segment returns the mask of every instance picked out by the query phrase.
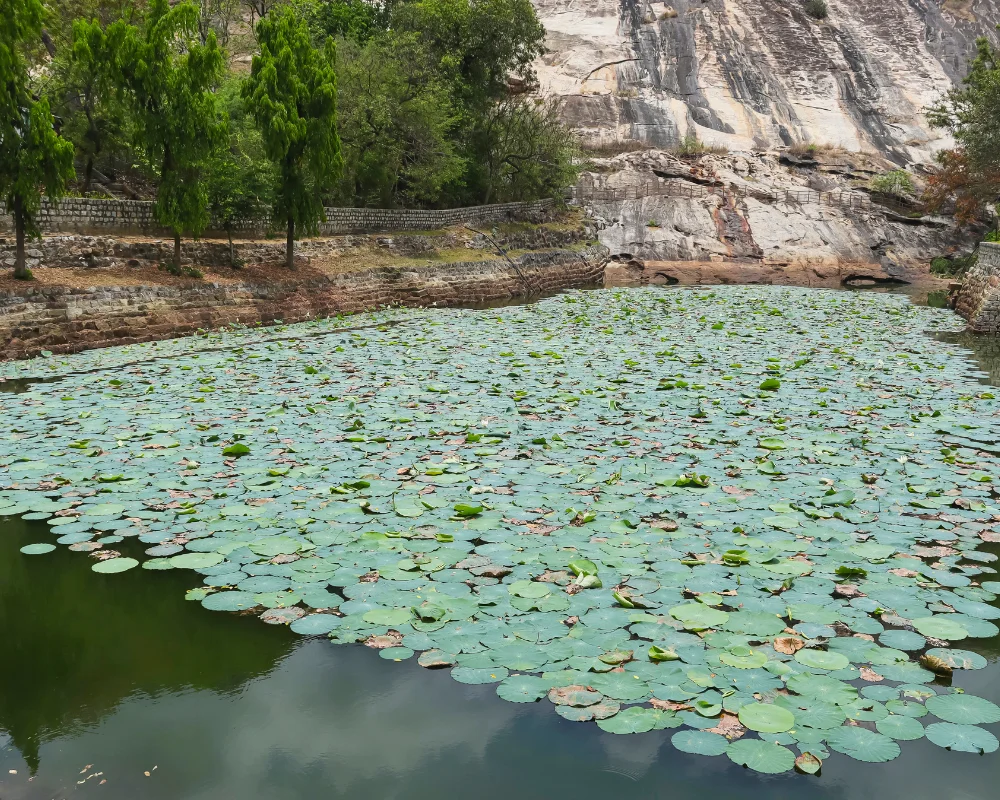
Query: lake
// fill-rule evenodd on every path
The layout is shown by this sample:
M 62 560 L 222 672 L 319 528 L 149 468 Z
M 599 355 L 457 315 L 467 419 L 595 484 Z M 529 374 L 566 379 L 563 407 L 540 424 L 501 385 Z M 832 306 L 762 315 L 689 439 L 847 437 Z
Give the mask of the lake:
M 834 751 L 816 777 L 786 771 L 771 775 L 744 768 L 727 757 L 684 753 L 672 745 L 673 711 L 664 712 L 656 730 L 620 735 L 557 715 L 544 697 L 539 702 L 509 702 L 498 697 L 496 684 L 453 681 L 447 669 L 420 669 L 415 656 L 398 661 L 379 656 L 391 649 L 332 643 L 325 636 L 299 636 L 284 625 L 265 625 L 258 620 L 261 607 L 242 613 L 211 611 L 190 590 L 222 574 L 215 597 L 256 576 L 281 579 L 262 590 L 277 610 L 323 608 L 311 599 L 326 580 L 281 583 L 288 569 L 269 569 L 263 573 L 249 569 L 254 562 L 289 568 L 319 553 L 332 563 L 328 587 L 347 592 L 340 635 L 356 617 L 406 606 L 393 594 L 390 601 L 357 583 L 345 554 L 378 548 L 398 555 L 417 552 L 410 537 L 401 544 L 385 530 L 406 525 L 422 540 L 416 570 L 425 577 L 410 589 L 426 605 L 426 581 L 439 582 L 469 553 L 488 554 L 511 574 L 472 583 L 475 592 L 514 586 L 514 577 L 538 586 L 531 559 L 502 560 L 509 535 L 555 537 L 600 524 L 599 540 L 630 548 L 629 537 L 650 535 L 668 505 L 674 518 L 696 539 L 700 535 L 714 542 L 729 542 L 713 508 L 727 499 L 713 487 L 733 483 L 768 499 L 759 509 L 749 499 L 733 507 L 726 527 L 751 527 L 774 551 L 760 563 L 790 577 L 790 587 L 772 586 L 753 560 L 701 566 L 682 554 L 646 558 L 644 567 L 606 549 L 590 556 L 599 560 L 603 586 L 572 593 L 566 602 L 562 590 L 543 594 L 560 618 L 576 610 L 582 598 L 595 597 L 591 605 L 579 605 L 584 626 L 593 614 L 592 629 L 622 612 L 609 593 L 612 586 L 623 587 L 634 642 L 645 639 L 622 675 L 643 659 L 650 640 L 680 654 L 682 664 L 717 664 L 715 650 L 750 659 L 760 644 L 770 660 L 794 666 L 793 675 L 839 675 L 846 685 L 865 685 L 847 672 L 776 656 L 762 633 L 713 640 L 725 624 L 692 625 L 681 612 L 669 616 L 675 583 L 713 610 L 726 607 L 732 616 L 749 611 L 715 592 L 741 592 L 729 577 L 744 569 L 747 585 L 772 598 L 790 591 L 791 602 L 815 606 L 831 568 L 850 557 L 831 539 L 830 549 L 805 549 L 816 570 L 796 572 L 787 536 L 841 535 L 844 524 L 874 531 L 889 498 L 901 503 L 922 483 L 885 474 L 872 488 L 860 479 L 860 461 L 869 450 L 840 437 L 801 439 L 808 419 L 802 397 L 822 382 L 851 407 L 849 424 L 869 425 L 862 405 L 896 384 L 918 395 L 928 373 L 892 372 L 872 383 L 888 358 L 885 326 L 914 337 L 898 343 L 925 370 L 938 363 L 943 380 L 940 391 L 955 410 L 940 434 L 909 415 L 925 402 L 907 399 L 905 415 L 884 399 L 879 414 L 916 437 L 956 436 L 993 398 L 968 400 L 988 384 L 998 385 L 996 342 L 954 333 L 957 326 L 944 310 L 911 311 L 897 297 L 885 299 L 891 313 L 881 319 L 880 300 L 865 299 L 860 306 L 814 308 L 809 319 L 797 317 L 792 306 L 819 296 L 828 304 L 856 294 L 808 293 L 800 290 L 763 291 L 766 302 L 759 309 L 747 289 L 692 292 L 654 288 L 614 293 L 573 293 L 575 307 L 562 305 L 566 298 L 545 300 L 539 317 L 526 307 L 465 312 L 401 312 L 399 327 L 295 338 L 296 328 L 71 357 L 58 366 L 44 359 L 7 374 L 22 381 L 6 395 L 5 418 L 16 420 L 18 446 L 9 440 L 2 484 L 17 484 L 0 519 L 0 634 L 4 643 L 0 692 L 0 798 L 216 798 L 378 797 L 404 799 L 476 795 L 482 797 L 786 797 L 806 791 L 819 798 L 865 798 L 873 796 L 994 798 L 1000 756 L 946 751 L 926 738 L 900 741 L 898 757 L 871 764 Z M 202 533 L 206 526 L 223 539 L 246 528 L 282 525 L 285 537 L 312 537 L 288 554 L 262 542 L 247 559 L 237 560 L 244 541 L 224 545 L 226 562 L 190 568 L 130 569 L 102 575 L 91 569 L 96 564 L 128 559 L 168 561 L 175 553 L 220 551 L 187 546 L 209 539 L 194 535 L 174 545 L 181 527 Z M 948 695 L 949 686 L 1000 704 L 1000 636 L 977 635 L 975 619 L 966 622 L 971 637 L 954 646 L 987 658 L 984 669 L 956 669 L 950 681 L 928 680 L 924 685 Z M 984 541 L 975 546 L 980 568 L 941 552 L 929 557 L 919 600 L 931 620 L 941 616 L 942 586 L 964 588 L 980 569 L 989 573 L 1000 544 Z M 586 502 L 570 514 L 556 507 L 549 476 L 529 478 L 522 464 L 551 466 L 541 476 L 569 475 L 576 465 L 589 458 L 600 481 Z M 53 539 L 52 518 L 94 487 L 129 511 L 108 511 L 104 501 L 86 526 L 88 504 L 65 545 L 40 555 L 23 555 L 19 549 Z M 380 489 L 424 455 L 479 447 L 469 473 L 440 469 L 402 475 L 401 485 Z M 530 502 L 504 506 L 505 494 L 460 494 L 442 475 L 472 474 L 476 485 L 502 488 L 501 478 L 512 476 L 515 490 L 534 480 Z M 233 475 L 240 474 L 248 507 L 265 509 L 288 499 L 287 513 L 301 516 L 285 526 L 278 513 L 273 518 L 233 513 Z M 888 558 L 867 548 L 854 552 L 869 574 L 852 580 L 875 597 Z M 329 517 L 294 494 L 315 491 L 362 505 Z M 923 489 L 925 517 L 957 514 L 967 525 L 987 517 L 965 508 L 942 512 L 937 492 Z M 817 472 L 833 476 L 829 516 L 818 502 L 810 506 L 787 498 L 812 496 Z M 653 460 L 698 455 L 682 473 L 656 478 L 644 471 Z M 399 650 L 423 650 L 421 636 L 443 637 L 430 616 L 420 617 Z M 376 585 L 411 586 L 404 573 L 414 567 L 381 561 Z M 357 638 L 382 637 L 410 622 L 381 622 L 381 616 L 358 622 Z M 39 485 L 55 505 L 42 512 L 21 509 L 25 485 Z M 724 428 L 750 407 L 755 427 L 751 443 L 742 433 L 726 444 Z M 809 651 L 832 653 L 822 632 L 792 615 Z M 413 487 L 434 489 L 418 497 L 447 496 L 447 504 L 411 507 L 397 501 Z M 229 458 L 224 485 L 212 476 L 224 463 L 220 446 L 249 442 L 253 452 Z M 581 439 L 578 445 L 568 435 L 587 427 L 615 426 L 614 441 Z M 841 704 L 861 728 L 875 730 L 872 705 Z M 670 636 L 661 640 L 634 630 L 654 616 L 670 621 Z M 946 520 L 939 530 L 943 541 L 966 542 L 962 522 Z M 492 336 L 488 356 L 503 367 L 491 375 L 473 347 Z M 336 455 L 323 474 L 307 471 L 322 447 Z M 629 503 L 601 506 L 617 487 L 643 512 L 630 517 Z M 516 602 L 508 617 L 523 611 L 525 620 L 542 620 L 540 606 Z M 685 433 L 669 452 L 650 445 L 684 425 Z M 971 460 L 962 475 L 990 465 L 986 455 L 974 457 L 956 444 L 955 452 Z M 563 565 L 547 545 L 537 554 L 549 575 Z M 662 298 L 684 298 L 682 310 L 661 322 Z M 906 555 L 905 533 L 872 540 Z M 484 658 L 500 646 L 483 634 L 484 643 L 462 651 Z M 992 509 L 992 485 L 963 491 Z M 580 671 L 583 656 L 552 658 L 552 666 Z M 825 364 L 829 339 L 846 356 L 831 370 Z M 206 442 L 216 422 L 232 418 L 220 443 Z M 248 355 L 276 360 L 244 377 Z M 206 427 L 188 435 L 185 421 L 193 407 Z M 272 426 L 264 467 L 256 466 L 263 431 Z M 702 473 L 711 477 L 702 494 L 682 478 Z M 137 416 L 160 421 L 129 440 Z M 901 450 L 869 456 L 881 466 L 897 463 Z M 735 375 L 743 405 L 721 394 Z M 692 630 L 709 642 L 708 657 L 692 649 Z M 934 337 L 919 332 L 910 314 L 924 314 Z M 742 361 L 715 365 L 713 355 L 738 351 Z M 874 621 L 862 614 L 845 617 L 855 631 Z M 926 479 L 940 482 L 953 465 L 934 466 Z M 997 607 L 989 592 L 968 590 L 956 603 L 976 596 Z M 29 380 L 55 372 L 67 378 L 33 386 Z M 381 461 L 364 488 L 350 482 Z M 763 669 L 757 697 L 773 700 Z M 324 539 L 317 529 L 353 532 L 350 537 Z M 863 336 L 879 337 L 877 352 L 865 353 Z M 702 570 L 703 587 L 692 590 L 691 570 Z M 79 496 L 62 487 L 51 475 L 64 474 Z M 415 382 L 403 391 L 395 376 L 410 373 Z M 150 513 L 135 518 L 132 504 L 141 499 Z M 420 558 L 441 558 L 447 568 L 435 570 Z M 91 554 L 112 549 L 119 555 L 104 562 Z M 492 508 L 464 509 L 485 496 Z M 244 574 L 217 571 L 231 560 Z M 636 675 L 654 686 L 647 663 Z M 813 363 L 792 367 L 809 348 Z M 538 521 L 519 520 L 538 504 Z M 779 375 L 781 388 L 757 389 Z M 902 674 L 918 676 L 919 669 L 911 660 Z M 386 440 L 404 452 L 386 457 Z M 164 398 L 165 405 L 152 409 L 146 397 Z M 564 481 L 566 499 L 580 486 Z M 639 354 L 671 352 L 643 362 Z M 84 408 L 104 415 L 99 426 Z M 830 329 L 809 327 L 822 317 Z M 764 477 L 746 477 L 757 464 Z M 358 539 L 377 528 L 380 538 Z M 849 652 L 854 665 L 870 662 Z M 604 694 L 629 702 L 610 687 Z M 828 415 L 829 405 L 817 406 L 817 415 Z M 812 442 L 807 455 L 796 442 Z M 702 422 L 724 417 L 725 426 Z M 81 468 L 82 458 L 101 466 Z M 572 539 L 583 553 L 586 539 Z M 189 404 L 207 397 L 204 409 Z M 580 516 L 591 507 L 597 519 Z M 572 577 L 551 580 L 564 587 Z

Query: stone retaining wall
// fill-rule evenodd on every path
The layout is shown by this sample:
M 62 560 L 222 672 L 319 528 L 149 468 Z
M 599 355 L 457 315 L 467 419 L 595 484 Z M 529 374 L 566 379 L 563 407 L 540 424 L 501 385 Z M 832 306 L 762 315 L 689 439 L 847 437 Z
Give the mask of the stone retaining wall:
M 27 286 L 23 290 L 0 292 L 0 337 L 3 359 L 32 357 L 43 350 L 61 353 L 181 336 L 202 329 L 211 329 L 237 323 L 246 325 L 300 322 L 318 317 L 363 311 L 391 305 L 416 306 L 453 306 L 530 296 L 601 283 L 607 249 L 597 246 L 578 252 L 563 250 L 529 253 L 514 260 L 462 263 L 417 269 L 381 268 L 313 279 L 265 284 L 232 284 L 193 283 L 188 285 L 37 289 Z
M 426 233 L 397 232 L 382 234 L 343 235 L 302 240 L 296 244 L 296 259 L 305 264 L 316 258 L 333 258 L 355 249 L 368 248 L 401 256 L 417 256 L 443 250 L 468 248 L 471 260 L 475 251 L 495 252 L 494 241 L 507 250 L 529 250 L 563 248 L 594 240 L 596 232 L 586 224 L 574 228 L 542 225 L 518 225 L 487 238 L 461 229 Z M 139 239 L 109 235 L 53 234 L 31 243 L 27 250 L 30 268 L 34 269 L 36 265 L 76 269 L 130 267 L 168 262 L 173 259 L 173 241 L 166 238 Z M 181 243 L 181 263 L 202 267 L 226 267 L 230 265 L 230 249 L 226 240 L 188 239 Z M 234 243 L 234 253 L 238 264 L 283 263 L 286 243 L 282 240 L 243 240 Z M 0 241 L 0 268 L 12 268 L 14 261 L 14 243 Z
M 452 209 L 430 210 L 351 208 L 325 208 L 327 221 L 319 225 L 319 234 L 325 236 L 361 232 L 434 229 L 462 223 L 483 225 L 533 219 L 547 210 L 554 204 L 550 199 L 530 202 L 501 204 Z M 170 234 L 155 221 L 153 201 L 107 200 L 84 198 L 66 198 L 54 203 L 43 197 L 38 222 L 43 233 L 69 232 L 73 233 L 165 236 Z M 263 235 L 272 229 L 270 219 L 248 220 L 236 225 L 234 231 L 242 236 Z M 12 231 L 12 218 L 0 213 L 0 230 Z M 212 225 L 208 233 L 221 233 L 219 225 Z
M 984 242 L 980 245 L 978 261 L 967 273 L 955 302 L 955 310 L 968 321 L 968 328 L 971 332 L 996 334 L 1000 332 L 1000 244 Z

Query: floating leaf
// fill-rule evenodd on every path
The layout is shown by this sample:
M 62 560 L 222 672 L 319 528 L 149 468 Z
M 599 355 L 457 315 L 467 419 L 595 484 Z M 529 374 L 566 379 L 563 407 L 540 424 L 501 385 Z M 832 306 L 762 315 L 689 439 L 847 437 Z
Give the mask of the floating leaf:
M 900 752 L 899 745 L 889 737 L 860 727 L 843 726 L 838 728 L 827 737 L 827 742 L 832 749 L 850 756 L 860 761 L 879 763 L 890 761 L 899 756 Z
M 113 574 L 123 572 L 139 565 L 139 563 L 136 559 L 124 557 L 119 557 L 100 561 L 92 565 L 91 569 L 95 572 L 106 574 Z
M 764 733 L 779 733 L 790 730 L 795 725 L 795 717 L 790 711 L 780 706 L 760 703 L 749 703 L 741 706 L 738 713 L 739 720 L 748 729 Z
M 990 724 L 1000 722 L 1000 706 L 986 699 L 963 693 L 930 696 L 924 704 L 930 713 L 947 722 L 965 725 Z
M 779 745 L 754 739 L 740 739 L 728 745 L 727 754 L 732 761 L 737 764 L 765 774 L 778 774 L 791 770 L 795 763 L 795 757 L 791 750 Z
M 955 751 L 983 754 L 996 752 L 1000 746 L 996 737 L 990 732 L 972 725 L 946 722 L 930 724 L 926 730 L 926 737 L 936 745 Z

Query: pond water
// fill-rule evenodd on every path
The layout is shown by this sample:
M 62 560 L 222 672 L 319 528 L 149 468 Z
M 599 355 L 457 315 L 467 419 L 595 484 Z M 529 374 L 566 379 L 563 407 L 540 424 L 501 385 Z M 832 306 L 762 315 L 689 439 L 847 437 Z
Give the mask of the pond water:
M 807 791 L 819 798 L 867 798 L 872 796 L 992 799 L 1000 772 L 1000 755 L 948 752 L 925 738 L 900 742 L 900 756 L 883 763 L 866 763 L 835 751 L 824 763 L 820 777 L 791 773 L 769 775 L 741 767 L 725 756 L 709 757 L 681 752 L 670 743 L 675 730 L 661 729 L 622 736 L 556 715 L 550 702 L 512 703 L 498 697 L 496 684 L 471 685 L 452 680 L 448 669 L 420 669 L 415 657 L 400 663 L 379 656 L 380 651 L 358 645 L 335 646 L 324 637 L 300 637 L 283 625 L 264 625 L 252 614 L 214 613 L 202 607 L 197 594 L 186 600 L 184 592 L 211 578 L 214 567 L 164 570 L 130 569 L 117 574 L 95 574 L 88 554 L 59 547 L 42 555 L 21 555 L 20 548 L 52 540 L 49 513 L 42 511 L 34 521 L 0 515 L 0 640 L 5 644 L 0 664 L 0 798 L 104 797 L 117 798 L 285 798 L 340 797 L 422 798 L 476 795 L 484 798 L 571 796 L 586 798 L 606 797 L 610 793 L 628 796 L 792 797 Z M 5 419 L 17 409 L 22 432 L 25 411 L 37 414 L 43 405 L 15 406 L 10 398 L 32 397 L 33 391 L 73 392 L 81 403 L 81 389 L 120 380 L 127 385 L 155 375 L 157 383 L 149 382 L 157 397 L 182 392 L 189 401 L 198 396 L 174 383 L 178 373 L 160 367 L 195 366 L 191 371 L 203 375 L 183 342 L 72 358 L 54 370 L 51 362 L 40 361 L 9 371 L 7 377 L 32 379 L 54 372 L 77 375 L 51 385 L 11 385 L 3 410 Z M 925 367 L 953 352 L 948 381 L 962 384 L 954 396 L 966 398 L 1000 375 L 1000 358 L 994 341 L 964 338 L 946 313 L 927 310 L 926 326 L 939 329 L 935 337 L 899 343 L 899 350 L 919 355 Z M 82 431 L 75 421 L 65 433 L 59 425 L 47 429 L 51 443 L 39 450 L 33 433 L 20 440 L 35 460 L 45 450 L 50 463 L 14 475 L 21 486 L 51 475 L 53 463 L 81 487 L 88 481 L 65 456 L 67 443 L 100 443 L 112 453 L 105 429 Z M 986 657 L 986 668 L 956 671 L 951 679 L 925 682 L 943 695 L 953 686 L 993 703 L 1000 703 L 1000 637 L 980 634 L 953 645 Z M 768 297 L 768 304 L 785 310 L 773 349 L 758 354 L 762 365 L 767 357 L 782 358 L 782 394 L 798 379 L 805 387 L 812 379 L 796 378 L 786 364 L 797 354 L 782 349 L 781 337 L 790 323 L 789 304 L 809 294 L 783 290 Z M 120 558 L 148 559 L 144 552 L 157 538 L 147 531 L 140 541 L 122 526 L 109 525 L 102 508 L 100 531 L 113 537 L 100 549 L 120 551 Z M 107 423 L 126 428 L 143 399 L 139 390 L 108 397 L 93 395 L 90 403 L 110 406 Z M 832 470 L 838 491 L 848 486 L 860 496 L 844 514 L 858 525 L 866 525 L 865 484 L 839 475 L 840 464 L 812 466 L 812 471 Z M 555 331 L 545 326 L 559 319 L 540 319 L 538 328 L 518 330 L 517 339 L 504 341 L 499 349 L 519 347 L 526 352 L 544 349 Z M 677 290 L 645 290 L 617 295 L 615 304 L 589 308 L 591 313 L 642 305 L 655 295 L 673 298 Z M 574 602 L 595 592 L 609 593 L 615 582 L 628 583 L 626 567 L 610 559 L 600 565 L 605 587 L 571 595 Z M 744 399 L 756 406 L 769 406 L 767 419 L 773 424 L 773 409 L 794 416 L 797 399 L 791 395 L 782 402 L 755 392 Z M 517 397 L 529 425 L 550 422 L 553 412 L 538 399 Z M 440 312 L 440 321 L 449 321 L 448 335 L 456 336 L 482 323 L 471 315 Z M 261 404 L 254 399 L 241 401 L 224 390 L 201 415 Z M 445 550 L 450 535 L 461 541 L 461 529 L 471 523 L 460 519 L 449 523 L 446 515 L 434 520 Z M 698 464 L 718 484 L 740 482 L 723 474 L 719 454 L 711 452 Z M 309 345 L 308 356 L 297 364 L 293 384 L 301 379 L 303 365 L 347 357 Z M 715 318 L 690 317 L 693 349 L 700 349 Z M 343 377 L 359 396 L 361 356 L 355 351 Z M 975 547 L 986 573 L 1000 545 L 986 540 Z M 578 341 L 594 345 L 593 355 L 614 359 L 614 347 L 594 343 L 595 332 L 585 332 Z M 439 408 L 453 427 L 460 403 L 442 393 Z M 414 338 L 429 334 L 423 311 L 400 315 L 418 322 L 409 332 Z M 211 347 L 250 347 L 250 334 L 236 333 Z M 567 463 L 567 454 L 549 442 L 543 455 L 543 461 Z M 684 504 L 695 489 L 675 487 L 669 501 L 694 512 Z M 655 384 L 665 374 L 676 375 L 674 364 L 638 379 Z M 748 368 L 745 383 L 754 387 L 771 373 Z M 986 397 L 961 422 L 996 409 Z M 615 458 L 648 457 L 632 441 Z M 145 359 L 154 351 L 172 356 L 153 369 Z M 881 574 L 883 559 L 871 558 L 869 581 Z M 253 414 L 241 413 L 234 425 L 254 426 Z M 500 322 L 514 323 L 524 312 L 513 308 Z M 135 449 L 120 469 L 132 469 L 141 450 Z M 947 555 L 937 554 L 955 576 L 961 573 Z M 776 430 L 787 439 L 801 435 L 784 425 Z M 689 357 L 683 366 L 689 379 L 698 368 Z M 628 311 L 617 324 L 630 326 L 630 336 L 636 337 Z M 851 314 L 873 313 L 873 306 L 847 308 Z M 909 324 L 898 329 L 910 336 L 925 336 Z M 300 473 L 296 483 L 318 482 L 315 475 Z M 967 493 L 991 504 L 989 491 Z M 607 394 L 614 400 L 622 384 L 608 385 Z M 169 431 L 153 431 L 141 440 L 147 443 Z M 949 582 L 943 567 L 932 568 L 938 579 Z M 721 496 L 710 487 L 703 496 L 718 502 Z M 697 405 L 682 408 L 684 418 L 699 411 Z M 474 359 L 466 351 L 457 356 L 462 365 Z M 548 517 L 552 523 L 566 525 L 572 518 Z M 763 342 L 768 340 L 766 325 L 756 325 Z M 739 329 L 739 321 L 728 316 L 725 327 Z M 440 493 L 449 491 L 447 482 L 432 483 Z M 443 369 L 428 380 L 448 381 Z M 234 374 L 240 369 L 228 361 L 222 369 Z M 779 450 L 774 452 L 778 468 L 786 469 Z M 874 396 L 875 388 L 862 387 L 863 397 Z M 668 571 L 660 571 L 660 584 L 666 588 Z M 611 533 L 630 537 L 630 531 L 612 528 Z M 677 646 L 694 663 L 682 639 Z M 121 483 L 115 474 L 106 486 L 117 487 Z M 556 362 L 549 369 L 559 371 L 572 372 Z M 340 333 L 332 344 L 351 342 Z M 367 430 L 379 429 L 369 414 Z M 250 432 L 233 442 L 255 440 Z M 343 385 L 335 391 L 339 399 L 347 395 Z M 860 727 L 875 729 L 862 715 Z M 93 534 L 79 537 L 82 544 L 93 540 Z M 581 413 L 572 405 L 562 415 Z M 622 393 L 618 402 L 625 407 L 629 398 Z M 10 484 L 11 477 L 3 474 L 0 485 Z M 679 294 L 690 305 L 695 295 Z M 299 399 L 287 394 L 288 407 Z M 9 469 L 10 453 L 0 463 Z M 418 370 L 412 360 L 403 369 Z M 707 519 L 703 531 L 715 530 Z M 372 627 L 377 636 L 387 626 Z M 345 527 L 352 518 L 339 515 Z M 995 723 L 982 727 L 997 733 Z M 667 346 L 654 339 L 657 351 Z M 791 494 L 787 488 L 772 499 Z M 450 341 L 461 351 L 464 342 Z M 887 376 L 886 386 L 900 375 Z M 111 498 L 129 500 L 120 492 Z M 11 503 L 24 504 L 20 494 Z M 498 432 L 495 419 L 488 430 Z M 170 553 L 151 554 L 159 560 Z M 267 353 L 265 343 L 255 353 Z M 151 458 L 162 451 L 153 446 Z

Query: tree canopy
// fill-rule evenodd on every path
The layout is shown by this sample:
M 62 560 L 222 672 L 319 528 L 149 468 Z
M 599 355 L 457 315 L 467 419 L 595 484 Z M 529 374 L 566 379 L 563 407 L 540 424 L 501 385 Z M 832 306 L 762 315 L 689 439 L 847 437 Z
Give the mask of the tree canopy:
M 932 111 L 930 116 L 933 123 L 950 131 L 956 142 L 956 148 L 943 152 L 939 157 L 941 171 L 930 180 L 930 198 L 936 206 L 950 198 L 955 197 L 959 219 L 972 220 L 985 204 L 996 204 L 1000 198 L 1000 53 L 985 37 L 977 40 L 977 52 L 962 86 L 953 90 Z
M 47 98 L 36 99 L 30 90 L 28 63 L 24 55 L 29 44 L 40 41 L 44 10 L 39 0 L 12 0 L 0 17 L 0 192 L 7 210 L 14 217 L 16 246 L 14 274 L 19 278 L 30 277 L 25 260 L 24 237 L 38 235 L 36 216 L 40 208 L 42 192 L 55 199 L 64 193 L 67 183 L 74 175 L 72 144 L 57 135 Z
M 243 98 L 262 135 L 265 153 L 276 165 L 278 174 L 274 203 L 274 219 L 287 222 L 286 264 L 291 269 L 293 265 L 295 228 L 309 232 L 315 231 L 324 214 L 323 196 L 334 186 L 342 170 L 341 148 L 336 126 L 337 88 L 335 69 L 336 53 L 333 39 L 327 38 L 321 51 L 313 47 L 306 22 L 287 7 L 274 11 L 258 23 L 256 32 L 261 52 L 253 58 L 251 73 L 243 87 Z

